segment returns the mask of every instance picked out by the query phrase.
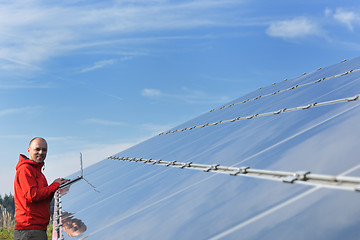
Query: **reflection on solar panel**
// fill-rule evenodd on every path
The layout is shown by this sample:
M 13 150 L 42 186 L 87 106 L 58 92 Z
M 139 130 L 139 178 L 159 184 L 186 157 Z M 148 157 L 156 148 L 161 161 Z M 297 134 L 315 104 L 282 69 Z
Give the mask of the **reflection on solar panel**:
M 360 127 L 360 57 L 259 89 L 222 107 L 216 108 L 190 121 L 119 153 L 85 169 L 84 176 L 76 177 L 72 184 L 63 187 L 56 194 L 53 239 L 292 239 L 357 239 L 360 234 L 359 222 L 360 216 L 360 149 L 359 145 Z

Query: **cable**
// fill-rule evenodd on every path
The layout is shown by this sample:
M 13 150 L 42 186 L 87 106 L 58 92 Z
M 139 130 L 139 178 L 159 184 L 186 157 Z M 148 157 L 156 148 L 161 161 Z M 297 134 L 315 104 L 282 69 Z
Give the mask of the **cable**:
M 281 90 L 276 91 L 272 93 L 264 95 L 261 95 L 257 97 L 239 102 L 234 103 L 210 110 L 209 112 L 213 112 L 214 111 L 219 110 L 237 105 L 246 103 L 250 101 L 252 101 L 269 96 L 270 96 L 283 92 L 296 89 L 300 87 L 306 86 L 311 84 L 323 82 L 323 81 L 338 77 L 347 75 L 348 74 L 355 72 L 360 71 L 360 69 L 354 69 L 356 70 L 351 70 L 344 73 L 339 74 L 328 77 L 321 78 L 315 81 L 299 85 L 295 85 L 289 88 Z M 287 78 L 286 80 L 283 81 L 287 81 Z M 272 84 L 275 85 L 275 84 L 276 83 Z
M 226 120 L 222 120 L 212 123 L 208 123 L 191 127 L 180 129 L 170 131 L 161 133 L 158 135 L 163 135 L 173 133 L 185 131 L 190 130 L 197 128 L 203 128 L 208 126 L 212 126 L 225 123 L 233 122 L 246 119 L 251 119 L 256 117 L 272 115 L 276 115 L 281 113 L 299 110 L 305 110 L 314 107 L 322 106 L 337 103 L 354 101 L 359 99 L 360 98 L 360 94 L 351 97 L 339 99 L 323 102 L 317 103 L 317 102 L 303 106 L 296 107 L 292 108 L 286 108 L 278 110 L 273 112 L 269 112 L 256 114 L 249 116 L 245 116 L 239 117 L 232 119 Z
M 167 161 L 139 158 L 119 157 L 114 155 L 107 158 L 109 159 L 133 162 L 140 162 L 155 165 L 163 165 L 167 167 L 177 167 L 184 170 L 185 168 L 201 170 L 205 172 L 214 172 L 226 174 L 233 176 L 241 176 L 239 175 L 281 181 L 285 183 L 300 183 L 315 186 L 325 187 L 339 189 L 356 191 L 360 192 L 360 177 L 340 176 L 336 176 L 320 174 L 315 174 L 308 171 L 300 171 L 294 172 L 269 170 L 263 169 L 255 169 L 248 167 L 239 167 L 223 166 L 219 164 L 212 165 L 200 164 L 189 162 Z

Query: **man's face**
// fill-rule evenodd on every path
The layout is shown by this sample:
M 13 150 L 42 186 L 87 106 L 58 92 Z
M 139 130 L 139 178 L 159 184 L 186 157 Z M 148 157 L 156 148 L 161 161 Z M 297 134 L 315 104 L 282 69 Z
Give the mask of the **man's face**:
M 47 152 L 47 142 L 41 139 L 35 139 L 30 145 L 28 149 L 29 157 L 32 160 L 38 163 L 42 163 L 45 160 Z

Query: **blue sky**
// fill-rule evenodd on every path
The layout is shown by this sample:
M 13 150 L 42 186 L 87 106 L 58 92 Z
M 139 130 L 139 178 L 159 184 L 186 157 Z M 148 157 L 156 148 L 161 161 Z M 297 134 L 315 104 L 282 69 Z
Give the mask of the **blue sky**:
M 13 192 L 13 179 L 19 153 L 26 153 L 29 140 L 36 135 L 48 139 L 49 148 L 45 173 L 49 182 L 75 172 L 79 167 L 79 152 L 83 153 L 85 167 L 90 165 L 135 144 L 254 90 L 267 85 L 349 59 L 360 56 L 360 2 L 355 0 L 343 1 L 327 0 L 298 1 L 278 0 L 191 0 L 178 1 L 162 0 L 119 0 L 115 1 L 67 0 L 54 1 L 28 0 L 0 0 L 0 164 L 0 194 Z

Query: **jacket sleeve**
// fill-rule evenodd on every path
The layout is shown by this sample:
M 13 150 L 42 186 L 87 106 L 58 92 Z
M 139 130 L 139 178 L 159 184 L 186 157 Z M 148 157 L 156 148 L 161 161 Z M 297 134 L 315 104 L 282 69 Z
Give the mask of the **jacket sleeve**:
M 24 196 L 27 201 L 31 202 L 35 202 L 44 200 L 52 197 L 55 191 L 56 191 L 60 184 L 55 182 L 54 182 L 50 185 L 45 187 L 41 186 L 39 186 L 36 180 L 36 178 L 30 169 L 24 166 L 20 170 L 19 168 L 18 176 L 18 180 L 22 190 Z

